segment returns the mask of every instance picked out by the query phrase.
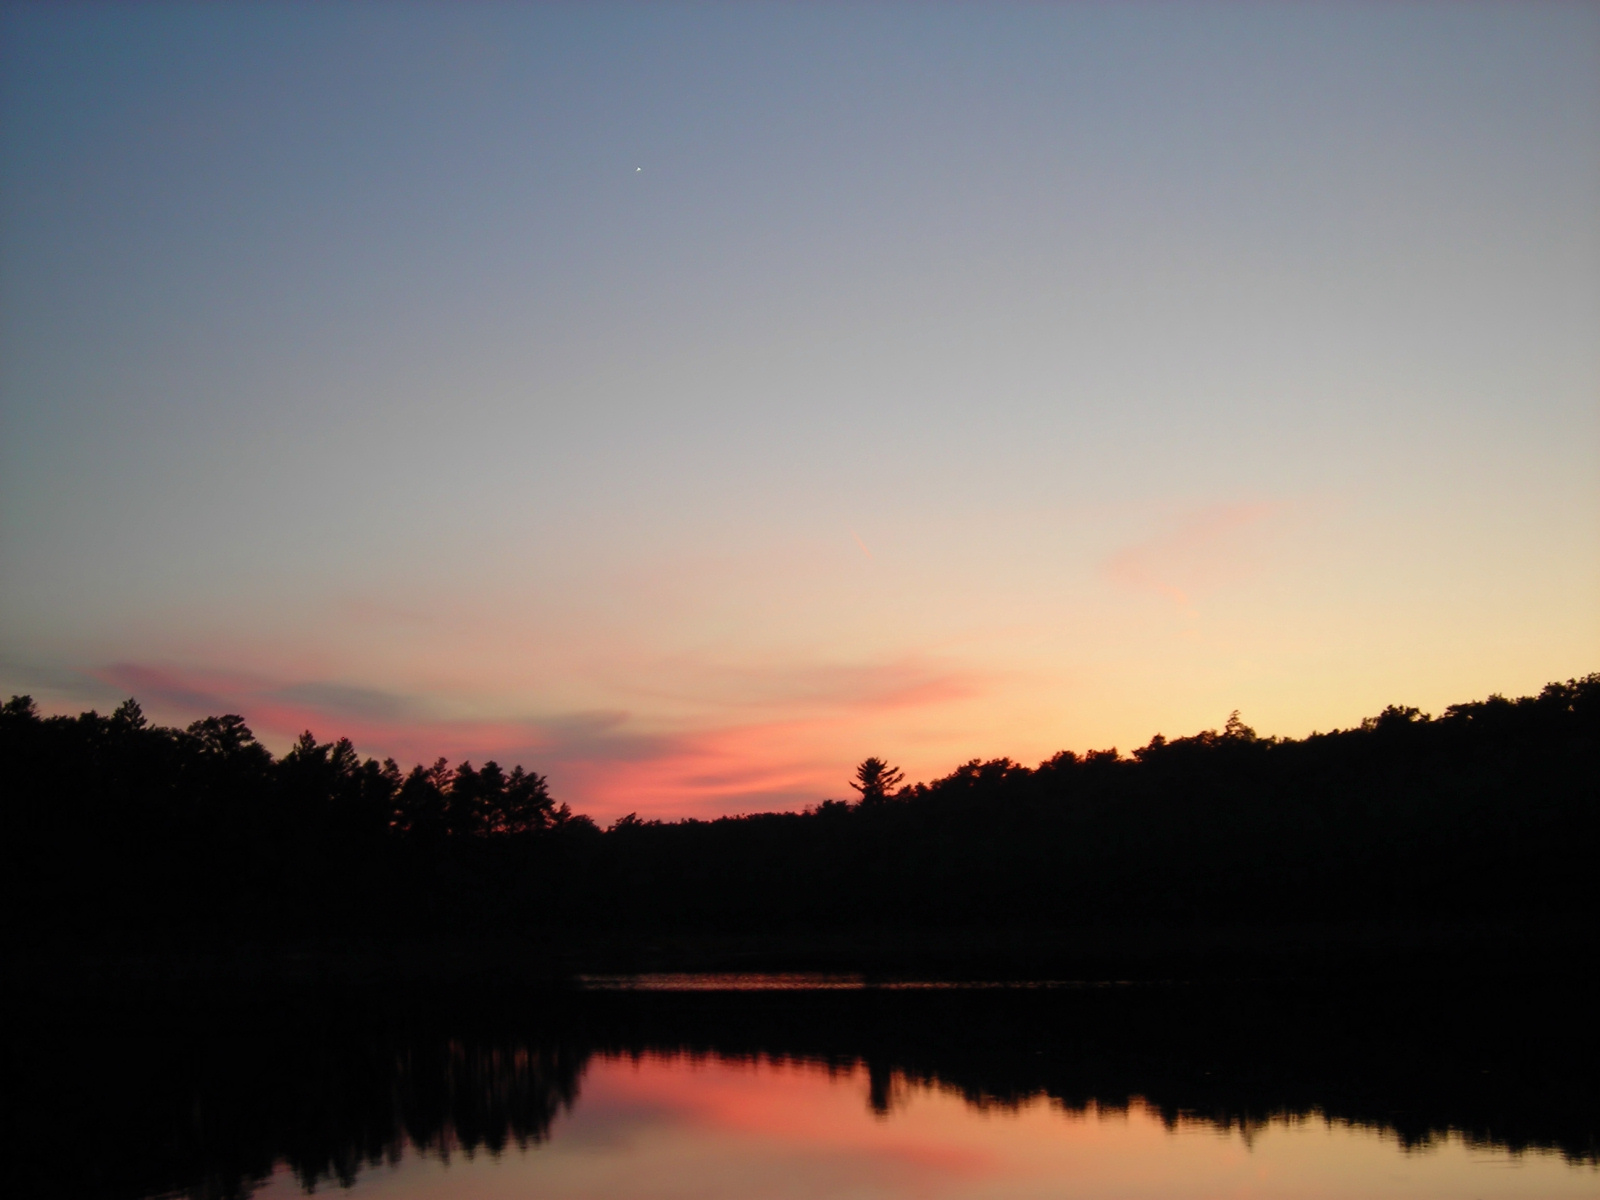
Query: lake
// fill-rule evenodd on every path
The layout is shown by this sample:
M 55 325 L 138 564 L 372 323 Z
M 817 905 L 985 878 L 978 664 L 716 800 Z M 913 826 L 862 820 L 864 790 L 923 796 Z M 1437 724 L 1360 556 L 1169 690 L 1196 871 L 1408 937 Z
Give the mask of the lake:
M 350 1194 L 377 1197 L 514 1197 L 527 1196 L 707 1198 L 874 1197 L 1135 1197 L 1593 1197 L 1600 1193 L 1600 1176 L 1592 1166 L 1573 1166 L 1549 1151 L 1517 1155 L 1452 1136 L 1425 1148 L 1405 1148 L 1394 1135 L 1311 1116 L 1223 1130 L 1201 1118 L 1169 1122 L 1145 1104 L 1071 1109 L 1043 1096 L 1004 1105 L 972 1103 L 952 1088 L 892 1077 L 886 1112 L 873 1106 L 865 1067 L 653 1055 L 602 1058 L 589 1063 L 574 1105 L 553 1122 L 546 1142 L 472 1154 L 444 1145 L 404 1149 L 397 1163 L 363 1170 Z M 258 1196 L 287 1198 L 305 1192 L 292 1170 L 281 1166 Z
M 35 1013 L 21 1056 L 23 1173 L 33 1192 L 113 1198 L 338 1195 L 381 1197 L 1044 1197 L 1600 1197 L 1600 1123 L 1591 996 L 1576 988 L 1371 987 L 865 980 L 849 976 L 595 976 L 560 988 L 414 996 L 304 994 L 100 1001 Z

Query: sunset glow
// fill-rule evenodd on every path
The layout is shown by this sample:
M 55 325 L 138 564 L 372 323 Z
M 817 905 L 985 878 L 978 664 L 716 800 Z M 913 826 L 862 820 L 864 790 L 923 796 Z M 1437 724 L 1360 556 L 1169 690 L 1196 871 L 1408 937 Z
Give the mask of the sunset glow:
M 1040 758 L 1220 727 L 1234 709 L 1262 735 L 1304 736 L 1403 702 L 1429 710 L 1595 671 L 1600 655 L 1600 7 L 1525 5 L 622 6 L 7 6 L 0 16 L 0 688 L 64 713 L 136 698 L 165 723 L 236 711 L 276 751 L 306 728 L 380 758 L 516 762 L 548 775 L 555 798 L 600 819 L 796 809 L 844 795 L 853 764 L 876 754 L 926 780 L 974 757 Z M 1065 1138 L 1144 1129 L 1050 1118 Z
M 1593 1171 L 1568 1167 L 1556 1156 L 1473 1148 L 1456 1138 L 1408 1153 L 1390 1136 L 1338 1123 L 1278 1121 L 1227 1131 L 1195 1118 L 1170 1125 L 1137 1098 L 1126 1108 L 1066 1109 L 1041 1097 L 976 1110 L 959 1094 L 894 1077 L 889 1112 L 876 1115 L 868 1105 L 866 1067 L 667 1056 L 598 1060 L 587 1069 L 574 1112 L 557 1123 L 550 1143 L 498 1158 L 408 1158 L 397 1168 L 374 1167 L 356 1184 L 354 1195 L 610 1196 L 707 1198 L 804 1196 L 949 1198 L 1058 1196 L 1105 1197 L 1368 1197 L 1445 1198 L 1579 1197 L 1592 1193 Z M 285 1170 L 258 1197 L 298 1195 L 298 1185 Z

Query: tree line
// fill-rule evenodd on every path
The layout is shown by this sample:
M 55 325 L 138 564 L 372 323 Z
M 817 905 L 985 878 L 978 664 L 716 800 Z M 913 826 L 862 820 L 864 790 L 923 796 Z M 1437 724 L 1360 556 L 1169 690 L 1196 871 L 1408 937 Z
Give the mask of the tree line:
M 1159 736 L 1131 754 L 1063 752 L 1032 768 L 1004 759 L 967 762 L 939 780 L 911 785 L 883 758 L 866 759 L 851 782 L 859 800 L 827 800 L 804 812 L 665 822 L 626 818 L 605 829 L 554 800 L 541 774 L 496 763 L 414 766 L 361 758 L 347 739 L 323 744 L 307 733 L 282 757 L 269 753 L 237 715 L 206 718 L 180 730 L 150 724 L 132 699 L 109 715 L 44 716 L 25 695 L 0 708 L 6 910 L 13 937 L 41 940 L 145 935 L 280 939 L 327 935 L 398 937 L 484 931 L 583 938 L 587 933 L 711 932 L 761 934 L 876 928 L 1042 928 L 1350 921 L 1589 921 L 1600 909 L 1600 674 L 1546 686 L 1538 696 L 1456 704 L 1437 717 L 1393 706 L 1355 728 L 1295 739 L 1261 737 L 1241 722 L 1171 741 Z

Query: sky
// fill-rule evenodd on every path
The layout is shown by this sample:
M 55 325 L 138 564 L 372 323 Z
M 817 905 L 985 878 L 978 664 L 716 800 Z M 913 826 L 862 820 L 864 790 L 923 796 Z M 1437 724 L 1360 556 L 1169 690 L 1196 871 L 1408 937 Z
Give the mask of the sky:
M 276 751 L 305 729 L 380 757 L 519 762 L 548 776 L 555 797 L 602 820 L 790 809 L 845 795 L 853 764 L 877 754 L 928 780 L 975 756 L 1025 761 L 1219 728 L 1233 710 L 1264 736 L 1347 727 L 1395 702 L 1429 710 L 1600 670 L 1600 4 L 0 5 L 0 693 L 29 693 L 49 712 L 104 711 L 130 695 L 167 724 L 235 711 Z

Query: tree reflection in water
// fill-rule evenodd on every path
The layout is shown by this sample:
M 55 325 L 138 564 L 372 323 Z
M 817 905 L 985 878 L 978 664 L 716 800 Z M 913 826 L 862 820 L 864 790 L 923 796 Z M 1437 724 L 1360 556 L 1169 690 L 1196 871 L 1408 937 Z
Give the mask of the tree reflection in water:
M 175 1194 L 214 1200 L 244 1196 L 284 1163 L 305 1187 L 352 1183 L 363 1168 L 414 1153 L 445 1157 L 525 1149 L 549 1138 L 555 1118 L 575 1105 L 591 1056 L 702 1055 L 734 1060 L 821 1063 L 861 1072 L 867 1105 L 891 1120 L 896 1095 L 919 1085 L 956 1091 L 977 1108 L 1014 1107 L 1044 1095 L 1070 1111 L 1144 1104 L 1170 1125 L 1196 1120 L 1247 1131 L 1277 1120 L 1322 1117 L 1390 1131 L 1409 1146 L 1451 1135 L 1509 1150 L 1554 1149 L 1575 1162 L 1600 1163 L 1600 1089 L 1592 991 L 1566 984 L 1515 993 L 1469 989 L 1145 986 L 1053 991 L 988 990 L 723 993 L 541 993 L 440 1001 L 352 996 L 230 999 L 167 996 L 42 1006 L 11 1026 L 12 1170 L 29 1193 L 122 1199 Z

